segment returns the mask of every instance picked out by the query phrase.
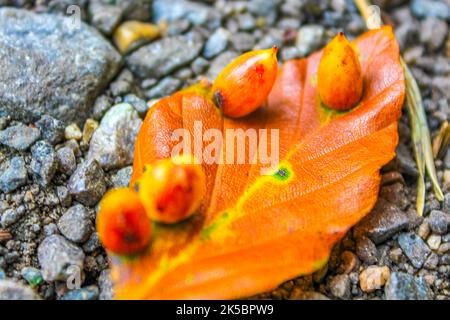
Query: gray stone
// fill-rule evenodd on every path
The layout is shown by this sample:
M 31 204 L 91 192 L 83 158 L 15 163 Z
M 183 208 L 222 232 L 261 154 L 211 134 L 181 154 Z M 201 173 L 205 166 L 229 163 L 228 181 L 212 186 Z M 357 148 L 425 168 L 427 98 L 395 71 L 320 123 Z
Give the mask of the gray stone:
M 65 126 L 63 122 L 52 117 L 48 115 L 43 115 L 37 123 L 36 121 L 36 125 L 39 129 L 41 133 L 41 137 L 50 143 L 54 145 L 60 142 L 64 139 L 64 134 Z
M 199 54 L 203 45 L 201 39 L 195 34 L 191 34 L 187 35 L 182 35 L 171 37 L 167 37 L 142 47 L 128 56 L 126 60 L 128 65 L 132 72 L 142 78 L 150 78 L 154 77 L 158 78 L 162 77 L 187 64 L 196 58 Z
M 92 285 L 90 286 L 70 291 L 58 299 L 61 300 L 95 300 L 98 298 L 99 294 L 99 289 L 96 285 Z
M 385 296 L 386 300 L 427 300 L 432 299 L 432 294 L 431 290 L 428 286 L 423 278 L 416 278 L 410 274 L 399 272 L 392 272 L 385 286 Z
M 32 289 L 19 283 L 9 280 L 0 280 L 0 300 L 37 300 L 38 296 L 34 293 Z
M 239 32 L 234 34 L 233 34 L 231 38 L 232 47 L 236 50 L 240 52 L 243 52 L 251 50 L 255 45 L 255 41 L 253 36 L 251 34 L 243 32 Z
M 146 97 L 149 99 L 161 98 L 172 94 L 180 88 L 181 84 L 182 84 L 180 80 L 171 76 L 168 76 L 160 80 L 158 84 L 153 87 L 145 92 Z
M 79 7 L 80 9 L 81 20 L 86 21 L 87 15 L 86 11 L 86 7 L 88 0 L 53 0 L 51 1 L 46 1 L 47 6 L 43 8 L 43 12 L 45 12 L 62 15 L 67 15 L 73 12 L 67 12 L 68 7 L 71 5 L 75 5 Z
M 283 43 L 284 32 L 282 30 L 276 29 L 269 29 L 259 41 L 254 48 L 255 50 L 262 49 L 268 49 L 274 46 L 281 47 Z
M 56 154 L 58 162 L 58 168 L 60 172 L 65 174 L 70 175 L 72 174 L 76 167 L 76 158 L 73 150 L 69 147 L 65 146 L 57 150 Z
M 164 0 L 154 0 L 152 9 L 153 15 L 153 19 L 157 22 L 164 20 L 170 22 L 176 21 L 183 18 L 188 20 L 195 25 L 202 25 L 210 23 L 219 18 L 217 14 L 212 7 L 196 2 L 181 0 L 174 0 L 170 1 Z
M 440 48 L 443 44 L 447 36 L 448 30 L 448 26 L 446 22 L 442 20 L 430 17 L 421 22 L 420 41 L 423 43 L 431 50 L 436 50 Z
M 118 171 L 112 178 L 112 181 L 115 188 L 122 187 L 126 187 L 128 186 L 132 176 L 133 168 L 132 166 L 128 166 L 119 170 Z
M 400 172 L 410 176 L 412 177 L 416 177 L 418 176 L 418 172 L 415 161 L 412 157 L 412 151 L 411 151 L 402 143 L 400 143 L 397 148 L 396 151 L 396 155 L 397 165 L 399 169 Z
M 98 234 L 97 232 L 93 232 L 88 240 L 84 243 L 83 247 L 83 251 L 87 253 L 91 253 L 95 251 L 97 249 L 101 247 L 101 243 L 99 239 Z
M 13 191 L 22 186 L 26 184 L 27 180 L 27 172 L 24 159 L 20 156 L 17 156 L 0 164 L 0 191 L 7 193 Z
M 289 47 L 285 47 L 281 49 L 280 55 L 282 60 L 285 61 L 296 59 L 300 58 L 301 56 L 300 52 L 297 47 L 291 46 Z
M 444 197 L 443 205 L 443 209 L 446 213 L 450 214 L 450 192 L 448 193 L 446 193 Z
M 212 81 L 216 80 L 215 79 L 222 70 L 238 56 L 237 52 L 231 51 L 227 51 L 214 58 L 211 63 L 210 67 L 207 73 L 207 78 Z
M 58 163 L 56 154 L 51 144 L 45 141 L 41 140 L 36 143 L 31 149 L 32 154 L 31 169 L 36 182 L 45 187 L 50 183 L 56 171 Z
M 445 213 L 445 212 L 438 210 L 432 210 L 428 218 L 428 222 L 431 230 L 435 233 L 441 235 L 446 233 L 448 228 L 448 226 L 450 223 L 450 215 Z
M 367 235 L 375 244 L 379 244 L 390 238 L 399 231 L 407 228 L 409 224 L 409 220 L 408 215 L 403 212 L 396 206 L 382 198 L 379 198 L 373 210 L 356 225 L 353 233 L 356 238 Z
M 209 62 L 205 59 L 202 57 L 198 57 L 193 61 L 191 65 L 193 73 L 194 71 L 195 75 L 198 75 L 203 74 L 203 73 L 207 68 L 209 66 Z
M 115 80 L 111 83 L 109 89 L 110 87 L 111 94 L 116 97 L 124 95 L 131 92 L 134 92 L 134 77 L 132 73 L 129 69 L 125 69 L 120 72 L 120 73 Z
M 25 212 L 25 207 L 22 205 L 15 209 L 11 208 L 4 211 L 1 217 L 1 224 L 3 228 L 6 228 L 14 224 L 20 219 L 22 218 Z
M 37 14 L 27 10 L 20 10 L 9 8 L 2 8 L 0 12 L 0 85 L 0 115 L 8 115 L 15 119 L 23 121 L 36 121 L 44 114 L 49 114 L 55 118 L 69 122 L 77 120 L 79 124 L 90 115 L 92 104 L 95 98 L 114 75 L 118 69 L 121 57 L 113 47 L 93 28 L 81 22 L 78 29 L 73 27 L 73 19 L 57 15 Z
M 95 205 L 101 198 L 106 190 L 105 180 L 103 171 L 100 165 L 95 159 L 90 159 L 77 166 L 77 168 L 70 178 L 68 184 L 69 193 L 78 201 L 83 204 L 89 206 Z
M 123 102 L 131 104 L 138 112 L 141 117 L 144 117 L 149 108 L 149 107 L 146 101 L 133 94 L 129 94 L 124 97 Z
M 179 18 L 181 19 L 174 21 L 171 23 L 169 25 L 166 32 L 166 35 L 170 37 L 173 36 L 182 34 L 188 31 L 191 26 L 191 22 L 188 20 L 183 18 Z
M 174 73 L 174 77 L 178 78 L 179 80 L 186 81 L 192 77 L 193 75 L 193 74 L 192 70 L 188 67 L 184 67 L 178 70 Z
M 402 233 L 398 238 L 399 245 L 404 253 L 408 258 L 414 267 L 421 268 L 425 262 L 431 251 L 424 241 L 420 237 L 415 234 L 411 233 Z
M 410 6 L 411 6 L 411 10 L 415 16 L 420 18 L 429 17 L 434 17 L 446 20 L 450 20 L 450 5 L 444 1 L 426 0 L 412 0 Z
M 20 151 L 24 151 L 28 149 L 31 145 L 39 139 L 40 135 L 39 129 L 27 126 L 23 124 L 19 124 L 10 127 L 0 132 L 0 143 L 9 147 Z M 0 114 L 2 113 L 1 108 L 1 91 L 0 93 Z M 1 43 L 0 45 L 0 51 L 1 49 Z M 1 85 L 0 89 L 1 90 Z
M 113 284 L 110 275 L 110 270 L 103 270 L 100 274 L 100 275 L 98 279 L 98 283 L 100 288 L 100 292 L 99 299 L 102 300 L 112 300 L 114 295 L 113 290 Z
M 250 0 L 247 6 L 249 11 L 255 14 L 256 15 L 262 16 L 266 16 L 275 11 L 277 11 L 278 5 L 279 7 L 280 1 L 278 0 L 273 0 L 269 1 L 265 0 Z
M 95 285 L 92 285 L 88 286 L 73 290 L 69 291 L 58 297 L 58 300 L 73 300 L 77 301 L 79 300 L 83 301 L 90 300 L 97 300 L 98 298 L 99 292 L 99 288 Z
M 107 169 L 118 168 L 129 164 L 133 161 L 134 144 L 142 122 L 137 112 L 130 103 L 123 103 L 114 106 L 105 114 L 98 128 L 94 133 L 91 139 L 88 155 L 88 159 L 95 159 L 103 168 Z
M 350 288 L 351 290 L 351 285 L 350 280 L 348 275 L 344 274 L 335 276 L 329 281 L 328 286 L 330 292 L 334 297 L 342 299 L 347 299 L 350 297 L 351 293 Z
M 132 0 L 122 0 L 120 1 L 115 1 L 115 4 L 123 8 L 124 12 L 123 11 L 123 16 L 125 20 L 135 20 L 147 22 L 151 19 L 151 14 L 152 10 L 151 6 L 152 4 L 152 0 L 138 0 L 140 1 Z M 102 1 L 111 3 L 111 1 L 107 0 Z
M 430 254 L 430 255 L 427 259 L 424 264 L 424 268 L 432 270 L 436 269 L 437 265 L 438 267 L 439 260 L 439 256 L 435 253 L 434 252 Z
M 203 50 L 203 56 L 208 59 L 210 59 L 216 56 L 222 52 L 226 49 L 230 38 L 230 32 L 223 28 L 219 28 L 211 35 L 207 41 Z
M 361 260 L 369 265 L 375 264 L 378 260 L 378 253 L 377 249 L 375 245 L 369 238 L 365 237 L 361 237 L 357 239 L 356 246 L 356 252 L 358 256 Z
M 43 279 L 49 282 L 57 280 L 65 280 L 70 276 L 74 276 L 73 272 L 78 268 L 80 272 L 83 270 L 84 254 L 82 250 L 78 247 L 59 235 L 50 235 L 41 242 L 38 248 L 38 259 L 41 267 Z
M 301 27 L 297 35 L 296 45 L 301 55 L 305 56 L 318 49 L 322 46 L 324 39 L 324 28 L 319 25 L 306 25 Z
M 112 99 L 109 97 L 105 95 L 100 95 L 95 101 L 93 109 L 93 118 L 97 120 L 100 120 L 107 111 L 112 105 Z
M 10 122 L 10 118 L 7 116 L 0 116 L 0 130 L 4 130 L 8 125 Z
M 44 235 L 47 236 L 48 236 L 60 233 L 58 231 L 57 225 L 53 223 L 51 223 L 44 226 Z
M 91 23 L 99 30 L 105 35 L 110 36 L 121 21 L 124 12 L 124 8 L 118 5 L 111 4 L 101 0 L 93 0 L 95 1 L 90 1 L 88 9 L 91 17 Z
M 390 185 L 383 186 L 380 191 L 379 196 L 383 198 L 399 208 L 403 210 L 405 210 L 410 203 L 410 202 L 406 195 L 406 191 L 404 186 L 402 183 L 398 182 Z
M 93 224 L 90 219 L 89 215 L 86 209 L 83 205 L 79 204 L 68 209 L 61 217 L 58 222 L 58 227 L 60 231 L 67 239 L 72 241 L 76 243 L 80 243 L 84 242 L 88 239 L 92 232 L 94 228 Z
M 64 207 L 69 207 L 72 201 L 70 200 L 72 200 L 68 190 L 67 187 L 63 186 L 57 186 L 56 191 L 57 195 L 61 205 Z
M 237 17 L 239 28 L 240 30 L 245 31 L 249 31 L 253 30 L 256 26 L 256 22 L 254 17 L 251 14 L 247 13 L 242 13 L 244 14 L 239 14 Z

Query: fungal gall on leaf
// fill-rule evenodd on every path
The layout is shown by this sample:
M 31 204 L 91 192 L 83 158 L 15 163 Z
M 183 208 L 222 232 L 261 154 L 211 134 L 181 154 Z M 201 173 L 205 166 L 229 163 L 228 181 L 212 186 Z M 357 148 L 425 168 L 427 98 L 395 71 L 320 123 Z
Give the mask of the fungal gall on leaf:
M 139 252 L 146 248 L 150 241 L 152 228 L 150 219 L 147 216 L 144 208 L 136 192 L 129 188 L 118 188 L 110 191 L 104 196 L 100 204 L 100 209 L 97 218 L 97 229 L 101 242 L 107 250 L 120 255 L 131 255 Z
M 252 51 L 244 54 L 238 57 L 233 61 L 221 72 L 213 83 L 212 92 L 216 105 L 222 110 L 224 115 L 233 118 L 239 118 L 248 115 L 258 108 L 263 105 L 275 81 L 277 74 L 277 47 L 265 50 Z
M 319 65 L 317 74 L 318 90 L 321 101 L 329 108 L 337 110 L 348 110 L 357 104 L 361 99 L 363 87 L 363 79 L 361 67 L 357 54 L 351 44 L 346 38 L 344 34 L 340 32 L 324 49 Z

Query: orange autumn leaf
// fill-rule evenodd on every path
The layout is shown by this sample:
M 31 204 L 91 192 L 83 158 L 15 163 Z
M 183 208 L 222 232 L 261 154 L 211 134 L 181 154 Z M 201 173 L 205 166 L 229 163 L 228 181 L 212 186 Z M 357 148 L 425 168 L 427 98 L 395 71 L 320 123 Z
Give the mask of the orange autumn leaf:
M 364 89 L 360 102 L 352 109 L 345 112 L 334 111 L 323 106 L 318 97 L 316 75 L 322 52 L 318 52 L 305 59 L 286 62 L 281 69 L 265 105 L 246 117 L 237 119 L 223 117 L 210 98 L 210 88 L 202 85 L 182 91 L 162 100 L 149 111 L 136 141 L 133 183 L 141 176 L 144 165 L 171 156 L 171 151 L 177 142 L 170 138 L 175 129 L 184 128 L 194 135 L 194 121 L 202 121 L 203 129 L 215 128 L 223 132 L 230 128 L 279 129 L 280 147 L 280 164 L 272 175 L 260 176 L 261 164 L 202 164 L 206 179 L 206 193 L 198 213 L 185 221 L 174 225 L 154 224 L 152 243 L 145 253 L 131 259 L 125 259 L 112 255 L 112 275 L 115 286 L 116 298 L 135 299 L 223 299 L 244 297 L 270 290 L 286 280 L 315 271 L 326 263 L 332 246 L 354 225 L 369 212 L 376 202 L 380 181 L 379 169 L 394 157 L 398 140 L 397 121 L 400 116 L 405 91 L 403 73 L 399 60 L 399 49 L 390 26 L 364 33 L 354 43 L 362 68 Z

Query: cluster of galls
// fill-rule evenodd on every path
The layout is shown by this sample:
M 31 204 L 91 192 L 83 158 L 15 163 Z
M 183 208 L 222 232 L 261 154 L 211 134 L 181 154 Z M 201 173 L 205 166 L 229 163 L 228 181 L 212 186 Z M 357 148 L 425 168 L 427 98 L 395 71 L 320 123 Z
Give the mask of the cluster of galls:
M 143 174 L 133 186 L 112 190 L 106 194 L 100 204 L 100 209 L 97 219 L 97 227 L 100 239 L 107 250 L 120 255 L 130 255 L 145 250 L 151 241 L 152 233 L 152 222 L 171 224 L 187 219 L 198 210 L 206 191 L 205 176 L 201 165 L 196 164 L 192 156 L 185 155 L 172 159 L 165 159 L 146 166 Z M 270 49 L 249 52 L 239 57 L 229 64 L 219 75 L 210 89 L 210 98 L 225 116 L 233 118 L 244 117 L 263 105 L 272 88 L 277 76 L 277 47 Z M 354 49 L 341 32 L 324 49 L 317 73 L 318 97 L 326 107 L 337 110 L 347 110 L 355 106 L 361 98 L 363 87 L 362 71 L 358 57 Z

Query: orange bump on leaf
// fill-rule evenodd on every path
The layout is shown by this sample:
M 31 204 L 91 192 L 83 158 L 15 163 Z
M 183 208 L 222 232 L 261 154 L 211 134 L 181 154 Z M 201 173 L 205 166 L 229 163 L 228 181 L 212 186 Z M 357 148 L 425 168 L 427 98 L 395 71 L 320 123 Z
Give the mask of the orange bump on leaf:
M 175 223 L 190 217 L 198 208 L 205 194 L 205 176 L 200 165 L 194 163 L 193 158 L 188 156 L 183 156 L 172 159 L 166 159 L 158 161 L 155 165 L 146 167 L 145 171 L 139 182 L 139 193 L 141 200 L 145 207 L 148 216 L 153 220 L 165 223 Z
M 110 191 L 105 195 L 100 204 L 100 210 L 97 217 L 97 228 L 100 239 L 106 249 L 117 254 L 124 255 L 128 255 L 136 253 L 142 250 L 149 244 L 151 237 L 151 221 L 147 216 L 144 208 L 136 192 L 129 188 L 121 188 Z
M 319 95 L 323 103 L 330 108 L 338 110 L 345 110 L 349 109 L 359 102 L 362 96 L 363 82 L 361 67 L 358 57 L 352 46 L 348 41 L 342 31 L 326 46 L 319 64 L 317 76 L 318 84 L 318 89 Z
M 217 106 L 222 109 L 224 115 L 234 118 L 242 117 L 254 111 L 264 103 L 274 84 L 277 74 L 277 61 L 276 54 L 278 49 L 275 47 L 267 50 L 261 50 L 249 52 L 240 56 L 230 63 L 218 76 L 213 84 L 212 93 Z

